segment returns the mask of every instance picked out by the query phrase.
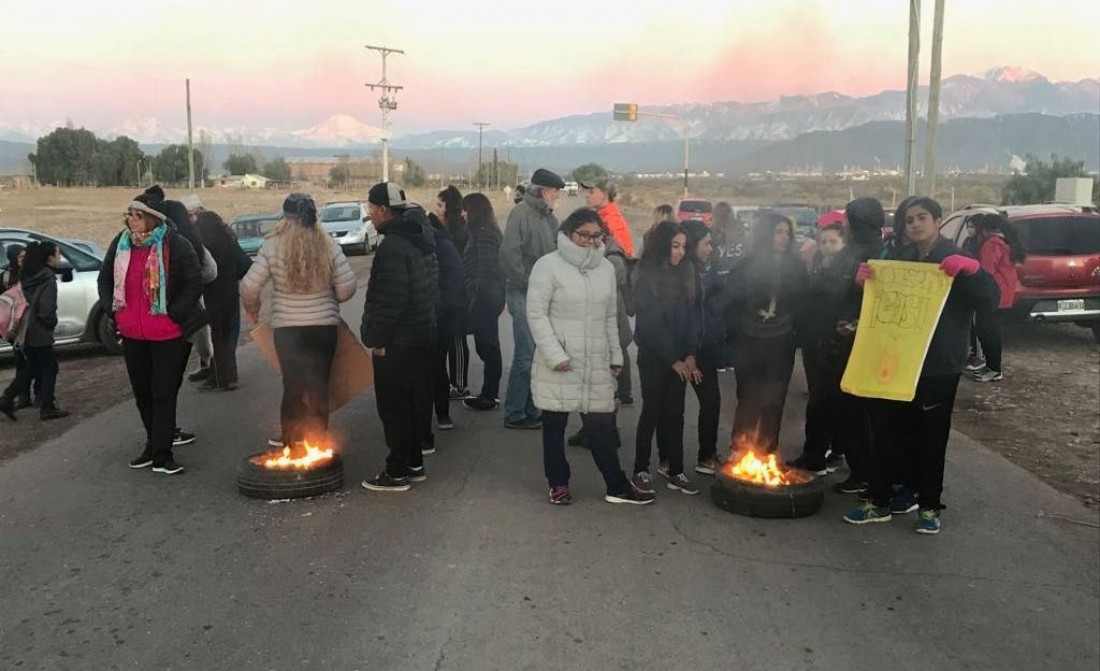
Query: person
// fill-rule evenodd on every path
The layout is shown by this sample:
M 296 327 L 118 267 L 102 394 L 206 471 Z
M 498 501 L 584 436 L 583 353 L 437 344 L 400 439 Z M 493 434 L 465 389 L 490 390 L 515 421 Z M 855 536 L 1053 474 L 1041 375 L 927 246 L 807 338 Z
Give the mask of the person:
M 238 372 L 236 354 L 237 342 L 235 326 L 240 320 L 240 293 L 239 284 L 252 265 L 252 261 L 241 248 L 235 236 L 220 216 L 213 211 L 203 210 L 196 215 L 196 226 L 204 241 L 205 247 L 217 264 L 218 274 L 214 281 L 203 286 L 203 298 L 210 323 L 213 351 L 213 362 L 212 373 L 200 389 L 205 390 L 235 390 L 238 384 Z
M 712 283 L 726 284 L 734 267 L 744 256 L 747 249 L 745 227 L 742 221 L 735 216 L 732 206 L 726 200 L 716 204 L 710 226 L 712 253 L 708 261 L 716 277 L 711 278 Z M 734 350 L 733 333 L 726 327 L 726 342 L 716 372 L 725 373 L 731 368 L 734 358 Z
M 214 281 L 218 275 L 218 269 L 213 257 L 206 248 L 201 235 L 187 206 L 180 201 L 169 199 L 163 201 L 163 208 L 166 216 L 173 224 L 179 233 L 190 242 L 197 254 L 202 268 L 201 279 L 204 286 Z M 192 381 L 207 381 L 212 374 L 213 344 L 210 325 L 205 324 L 189 338 L 199 358 L 200 368 L 187 377 Z M 164 198 L 163 192 L 158 185 L 150 188 L 159 191 L 160 197 Z
M 643 251 L 650 234 L 662 223 L 668 221 L 676 221 L 675 209 L 669 204 L 661 204 L 654 208 L 652 214 L 652 218 L 650 226 L 643 235 Z
M 843 232 L 844 212 L 839 210 L 830 210 L 819 216 L 816 223 L 815 236 L 807 237 L 800 248 L 799 253 L 809 272 L 812 273 L 820 250 L 820 233 L 827 228 L 838 225 Z
M 717 443 L 721 398 L 717 372 L 724 362 L 726 355 L 726 314 L 729 298 L 726 285 L 728 277 L 711 259 L 713 255 L 712 236 L 713 230 L 700 221 L 692 220 L 681 224 L 686 238 L 686 256 L 695 270 L 697 294 L 702 316 L 696 365 L 700 374 L 691 383 L 699 403 L 698 426 L 698 455 L 694 472 L 713 476 L 721 464 L 717 450 Z
M 435 442 L 432 430 L 432 408 L 434 404 L 437 425 L 440 430 L 450 430 L 455 427 L 449 411 L 449 403 L 455 396 L 455 388 L 448 370 L 448 361 L 456 350 L 455 341 L 460 337 L 465 345 L 465 281 L 461 257 L 447 230 L 439 219 L 429 216 L 430 229 L 434 237 L 434 245 L 438 268 L 436 298 L 437 340 L 435 344 L 432 368 L 433 403 L 425 405 L 418 424 L 421 430 L 421 448 L 425 454 L 435 453 Z
M 13 349 L 13 355 L 15 366 L 15 375 L 13 379 L 26 380 L 15 392 L 12 408 L 13 412 L 34 405 L 31 395 L 32 379 L 33 375 L 26 375 L 20 379 L 21 372 L 28 367 L 26 357 L 21 346 L 15 345 Z M 8 266 L 4 271 L 0 287 L 5 292 L 19 284 L 22 276 L 22 270 L 26 255 L 26 249 L 23 245 L 13 244 L 6 247 L 5 252 L 8 262 Z M 40 396 L 41 388 L 41 381 L 34 377 L 33 385 L 36 398 Z
M 463 195 L 453 184 L 437 194 L 435 212 L 428 217 L 434 228 L 445 230 L 460 259 L 468 243 L 469 236 L 468 225 L 462 214 Z M 470 396 L 468 385 L 469 359 L 469 347 L 464 328 L 459 328 L 454 331 L 446 345 L 447 358 L 446 363 L 449 379 L 449 400 L 463 400 Z M 465 315 L 456 313 L 453 318 L 458 319 Z
M 801 318 L 808 282 L 806 269 L 792 248 L 794 241 L 794 224 L 789 218 L 775 211 L 760 211 L 757 216 L 749 255 L 731 274 L 731 306 L 729 313 L 735 340 L 735 372 L 737 384 L 737 404 L 732 435 L 735 451 L 753 447 L 768 453 L 776 453 L 779 443 L 782 415 L 795 358 L 796 325 Z
M 605 500 L 610 503 L 647 504 L 654 500 L 654 494 L 640 492 L 630 483 L 619 464 L 614 434 L 615 378 L 624 363 L 619 342 L 615 269 L 603 258 L 605 229 L 596 212 L 583 207 L 566 218 L 559 231 L 556 251 L 541 257 L 532 267 L 527 294 L 527 318 L 536 347 L 531 387 L 536 406 L 542 410 L 544 470 L 550 486 L 549 503 L 562 506 L 572 502 L 569 490 L 570 468 L 565 455 L 565 431 L 570 411 L 580 413 L 592 456 L 605 481 Z
M 124 358 L 136 405 L 146 432 L 146 441 L 143 451 L 128 463 L 133 470 L 151 467 L 154 472 L 172 475 L 183 472 L 184 468 L 174 458 L 172 448 L 180 439 L 176 425 L 177 399 L 191 349 L 187 337 L 199 330 L 207 319 L 199 303 L 202 292 L 201 263 L 194 247 L 164 213 L 163 191 L 157 187 L 148 189 L 129 203 L 125 216 L 125 228 L 112 240 L 104 259 L 97 281 L 100 304 L 110 307 L 123 342 Z
M 701 320 L 696 298 L 694 267 L 691 262 L 685 262 L 686 238 L 678 223 L 668 221 L 658 225 L 651 233 L 636 271 L 635 289 L 636 317 L 636 337 L 642 398 L 642 408 L 637 425 L 633 482 L 640 491 L 650 493 L 654 491 L 649 469 L 653 438 L 657 437 L 659 460 L 658 473 L 666 478 L 668 488 L 692 495 L 700 493 L 697 487 L 683 472 L 683 422 L 685 386 L 688 381 L 699 382 L 701 377 L 695 363 Z
M 20 282 L 22 268 L 26 254 L 26 249 L 23 245 L 13 244 L 5 247 L 5 255 L 9 264 L 3 273 L 1 285 L 4 291 L 8 290 L 16 285 Z
M 462 207 L 468 227 L 469 239 L 462 256 L 465 284 L 467 329 L 473 335 L 476 352 L 483 362 L 483 380 L 480 393 L 462 401 L 468 409 L 481 411 L 494 410 L 500 405 L 499 392 L 502 373 L 502 361 L 498 321 L 505 304 L 505 287 L 500 265 L 500 249 L 502 237 L 491 202 L 483 193 L 472 193 L 464 197 Z
M 943 214 L 940 204 L 929 197 L 915 197 L 898 210 L 905 224 L 904 235 L 909 244 L 891 255 L 892 260 L 937 264 L 953 282 L 924 360 L 914 397 L 911 401 L 879 401 L 872 417 L 872 468 L 867 500 L 843 517 L 847 523 L 861 524 L 891 521 L 893 514 L 918 510 L 917 533 L 936 534 L 941 528 L 942 493 L 946 451 L 958 384 L 967 354 L 969 329 L 975 312 L 994 310 L 1000 297 L 997 284 L 977 260 L 968 257 L 939 232 Z M 872 267 L 865 262 L 859 268 L 856 280 L 861 283 L 875 276 Z M 912 465 L 903 475 L 903 486 L 895 492 L 894 487 L 900 467 L 907 463 Z M 889 439 L 898 434 L 910 436 L 906 441 Z M 903 454 L 912 449 L 913 455 Z
M 810 272 L 809 289 L 804 318 L 798 333 L 809 394 L 805 414 L 805 441 L 801 455 L 787 462 L 789 466 L 811 471 L 820 477 L 837 470 L 842 462 L 843 442 L 835 439 L 840 418 L 839 408 L 840 382 L 844 368 L 835 364 L 838 358 L 833 355 L 838 346 L 836 325 L 840 319 L 850 280 L 845 274 L 847 267 L 841 254 L 845 245 L 843 222 L 827 223 L 818 230 L 815 252 Z M 832 460 L 826 460 L 831 450 Z
M 54 349 L 54 331 L 57 325 L 58 292 L 55 271 L 60 260 L 60 251 L 53 241 L 30 242 L 26 249 L 19 281 L 28 304 L 24 318 L 26 322 L 25 332 L 19 347 L 26 362 L 0 397 L 0 411 L 14 421 L 14 398 L 29 390 L 31 379 L 39 381 L 40 420 L 51 420 L 63 418 L 71 414 L 58 407 L 55 398 L 56 382 L 59 368 Z
M 1025 262 L 1026 254 L 1023 244 L 1016 230 L 1003 215 L 992 213 L 980 213 L 970 218 L 975 225 L 979 242 L 978 258 L 982 268 L 995 279 L 1001 295 L 994 311 L 978 311 L 975 316 L 974 333 L 980 343 L 985 365 L 972 373 L 974 380 L 980 382 L 994 382 L 1003 380 L 1002 353 L 1003 324 L 1006 314 L 1013 305 L 1017 280 L 1017 265 Z
M 617 191 L 615 185 L 609 179 L 604 178 L 585 182 L 579 182 L 580 187 L 586 190 L 586 205 L 595 210 L 607 228 L 610 234 L 629 258 L 634 258 L 635 250 L 631 230 L 616 202 Z
M 548 170 L 541 168 L 534 172 L 521 202 L 514 207 L 508 216 L 500 252 L 501 265 L 506 282 L 506 304 L 512 317 L 514 348 L 504 405 L 505 411 L 504 424 L 507 429 L 537 429 L 541 427 L 541 414 L 533 403 L 531 391 L 531 370 L 535 346 L 526 319 L 526 291 L 531 270 L 538 259 L 555 250 L 558 225 L 553 209 L 565 184 L 563 178 Z
M 418 421 L 432 404 L 432 361 L 438 338 L 436 310 L 439 272 L 433 232 L 423 209 L 407 201 L 404 191 L 394 183 L 382 182 L 372 186 L 368 193 L 368 210 L 372 221 L 384 237 L 375 254 L 369 277 L 361 329 L 362 342 L 371 352 L 374 367 L 376 404 L 389 451 L 383 471 L 361 483 L 368 490 L 383 492 L 401 492 L 410 490 L 410 483 L 427 480 Z

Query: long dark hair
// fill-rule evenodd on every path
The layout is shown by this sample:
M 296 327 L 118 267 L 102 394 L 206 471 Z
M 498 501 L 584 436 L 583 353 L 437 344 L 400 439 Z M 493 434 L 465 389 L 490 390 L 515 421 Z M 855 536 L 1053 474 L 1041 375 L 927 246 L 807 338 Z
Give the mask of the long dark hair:
M 461 208 L 466 214 L 466 220 L 471 236 L 481 231 L 490 231 L 500 235 L 500 229 L 491 201 L 482 193 L 475 192 L 467 195 L 461 200 Z
M 443 223 L 450 232 L 456 225 L 460 225 L 462 221 L 461 215 L 463 208 L 463 197 L 458 188 L 453 185 L 449 185 L 438 193 L 437 197 L 444 205 L 444 212 Z
M 196 225 L 205 245 L 215 258 L 226 258 L 231 254 L 233 243 L 233 237 L 232 233 L 221 217 L 215 211 L 203 210 L 196 215 Z
M 999 234 L 1009 246 L 1009 258 L 1014 263 L 1023 263 L 1026 259 L 1026 249 L 1017 231 L 1005 217 L 996 213 L 979 213 L 969 218 L 968 223 L 973 223 L 980 239 Z
M 789 217 L 773 210 L 761 210 L 756 213 L 750 252 L 750 256 L 770 257 L 775 253 L 774 244 L 775 229 L 781 225 L 788 227 L 789 239 L 788 249 L 782 254 L 792 254 L 795 242 L 794 235 L 794 224 Z
M 795 250 L 794 223 L 789 217 L 773 210 L 761 210 L 756 213 L 753 231 L 753 241 L 745 262 L 746 286 L 750 309 L 754 310 L 767 303 L 774 296 L 782 296 L 795 287 L 798 271 L 804 267 Z M 779 226 L 787 227 L 790 241 L 786 250 L 781 252 L 775 249 L 774 239 L 775 231 Z
M 29 279 L 43 269 L 47 267 L 47 259 L 58 251 L 58 247 L 53 241 L 35 241 L 27 245 L 24 261 L 21 271 L 21 277 L 25 279 Z
M 695 299 L 695 286 L 694 265 L 685 257 L 678 266 L 674 266 L 669 263 L 674 238 L 684 232 L 679 224 L 673 221 L 664 221 L 656 225 L 648 235 L 641 259 L 635 270 L 635 282 L 649 286 L 655 295 L 661 298 L 683 299 L 693 303 Z

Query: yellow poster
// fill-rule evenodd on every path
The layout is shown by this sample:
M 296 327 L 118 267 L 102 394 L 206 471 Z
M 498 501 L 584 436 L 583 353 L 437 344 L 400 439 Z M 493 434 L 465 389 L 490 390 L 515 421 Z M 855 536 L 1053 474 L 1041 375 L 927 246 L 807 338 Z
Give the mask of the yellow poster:
M 913 400 L 926 355 L 953 281 L 936 264 L 879 260 L 870 260 L 874 276 L 865 283 L 861 311 L 852 353 L 841 382 L 841 390 L 857 396 L 903 401 Z

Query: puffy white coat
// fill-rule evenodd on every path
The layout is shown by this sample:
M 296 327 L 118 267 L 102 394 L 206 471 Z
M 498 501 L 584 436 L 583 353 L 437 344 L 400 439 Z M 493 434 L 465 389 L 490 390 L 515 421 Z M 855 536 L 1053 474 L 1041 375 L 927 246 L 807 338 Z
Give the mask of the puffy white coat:
M 614 412 L 615 379 L 610 367 L 623 365 L 623 355 L 618 336 L 616 279 L 613 265 L 604 258 L 604 246 L 584 248 L 573 243 L 566 235 L 559 233 L 557 250 L 540 258 L 533 267 L 527 290 L 527 317 L 536 348 L 532 377 L 533 403 L 542 410 L 564 412 L 605 413 Z M 572 371 L 554 372 L 554 367 L 565 361 L 570 361 Z

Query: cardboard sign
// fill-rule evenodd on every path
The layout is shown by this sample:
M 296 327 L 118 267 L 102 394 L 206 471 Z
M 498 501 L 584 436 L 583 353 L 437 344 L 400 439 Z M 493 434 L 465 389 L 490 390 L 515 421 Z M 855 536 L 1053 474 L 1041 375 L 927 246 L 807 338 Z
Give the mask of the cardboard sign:
M 953 281 L 936 264 L 878 260 L 870 260 L 875 275 L 865 283 L 861 311 L 852 353 L 841 382 L 841 390 L 857 396 L 902 401 L 913 400 L 926 355 Z

